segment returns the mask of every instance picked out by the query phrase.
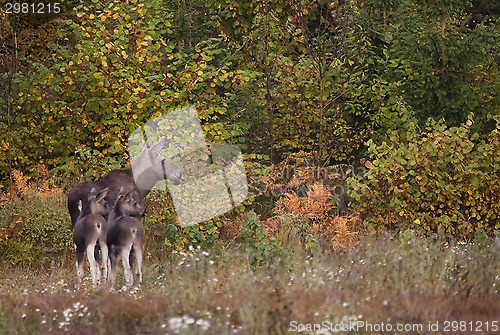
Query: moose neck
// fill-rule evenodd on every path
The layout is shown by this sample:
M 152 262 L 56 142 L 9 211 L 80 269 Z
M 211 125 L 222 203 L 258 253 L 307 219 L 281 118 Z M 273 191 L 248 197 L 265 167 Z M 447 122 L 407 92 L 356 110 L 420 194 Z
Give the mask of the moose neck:
M 121 203 L 118 203 L 116 206 L 114 214 L 115 216 L 115 218 L 119 218 L 125 216 L 121 208 Z
M 156 184 L 159 180 L 163 179 L 164 178 L 159 178 L 152 172 L 145 171 L 137 176 L 134 172 L 134 180 L 137 187 L 137 188 L 141 194 L 142 199 L 143 197 L 144 199 L 147 195 Z
M 146 196 L 156 184 L 158 181 L 166 178 L 166 176 L 159 171 L 164 171 L 163 161 L 156 158 L 149 150 L 140 152 L 142 153 L 132 162 L 130 170 L 135 184 L 140 191 L 142 197 L 145 198 Z
M 108 223 L 110 224 L 110 228 L 114 226 L 118 220 L 124 216 L 122 212 L 120 207 L 120 203 L 116 202 L 118 203 L 115 203 L 114 207 L 108 219 Z
M 83 207 L 81 212 L 79 216 L 82 217 L 84 217 L 90 214 L 98 213 L 97 212 L 97 205 L 94 198 L 92 200 L 86 203 Z

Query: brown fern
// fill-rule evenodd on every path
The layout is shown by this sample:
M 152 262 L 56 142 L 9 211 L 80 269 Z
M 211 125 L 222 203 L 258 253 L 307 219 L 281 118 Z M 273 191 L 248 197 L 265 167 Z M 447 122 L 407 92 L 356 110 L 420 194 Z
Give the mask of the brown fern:
M 26 195 L 29 189 L 29 177 L 24 176 L 22 172 L 16 169 L 15 168 L 12 172 L 13 182 L 13 190 L 17 196 Z
M 329 211 L 333 208 L 333 204 L 330 199 L 332 195 L 326 187 L 319 183 L 315 183 L 312 187 L 308 192 L 306 201 L 307 205 L 307 210 L 311 215 L 314 219 L 324 220 L 328 215 Z
M 334 227 L 334 231 L 330 237 L 333 250 L 339 250 L 346 251 L 350 246 L 354 246 L 358 244 L 357 237 L 357 232 L 352 231 L 352 221 L 350 221 L 348 217 L 344 216 L 338 216 L 333 219 L 332 227 Z
M 277 215 L 265 221 L 266 231 L 273 235 L 280 229 L 282 225 L 299 224 L 307 223 L 305 226 L 306 232 L 321 237 L 334 250 L 341 250 L 346 251 L 348 247 L 357 245 L 357 226 L 360 221 L 359 215 L 331 216 L 331 210 L 335 207 L 331 201 L 332 195 L 328 188 L 320 183 L 314 183 L 305 197 L 300 197 L 296 192 L 291 191 L 277 202 L 273 211 Z

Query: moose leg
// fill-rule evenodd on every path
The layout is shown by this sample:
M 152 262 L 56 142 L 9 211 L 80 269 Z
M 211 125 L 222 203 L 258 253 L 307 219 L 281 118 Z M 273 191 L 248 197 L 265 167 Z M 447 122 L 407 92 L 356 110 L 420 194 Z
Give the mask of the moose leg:
M 105 238 L 99 238 L 99 243 L 102 255 L 102 260 L 100 265 L 102 270 L 102 277 L 104 282 L 106 282 L 108 277 L 108 247 Z
M 136 279 L 139 285 L 142 284 L 142 247 L 139 242 L 136 241 L 134 244 L 134 248 L 133 248 L 135 256 L 135 262 L 136 270 L 135 268 Z
M 126 286 L 129 287 L 133 285 L 133 276 L 130 265 L 130 258 L 129 258 L 132 246 L 130 245 L 131 246 L 124 247 L 121 251 L 122 262 L 124 270 L 124 274 L 126 283 Z
M 81 283 L 84 276 L 84 250 L 80 249 L 81 248 L 76 247 L 76 259 L 77 279 L 77 283 L 79 287 Z
M 90 265 L 90 269 L 92 277 L 92 283 L 94 287 L 98 285 L 99 284 L 100 276 L 101 276 L 99 264 L 96 262 L 93 251 L 95 250 L 95 242 L 87 246 L 87 257 Z
M 112 246 L 109 252 L 110 268 L 109 281 L 111 285 L 112 289 L 114 286 L 116 281 L 116 277 L 117 257 L 117 253 L 116 251 Z

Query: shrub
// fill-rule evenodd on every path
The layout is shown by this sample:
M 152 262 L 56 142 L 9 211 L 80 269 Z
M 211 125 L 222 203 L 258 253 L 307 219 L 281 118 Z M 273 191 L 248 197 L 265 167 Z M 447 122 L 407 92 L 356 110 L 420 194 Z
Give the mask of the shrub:
M 319 183 L 315 183 L 310 188 L 306 196 L 299 196 L 293 190 L 277 202 L 273 212 L 277 215 L 269 219 L 266 224 L 271 234 L 278 234 L 285 232 L 289 237 L 290 233 L 297 234 L 301 241 L 305 246 L 309 250 L 315 247 L 318 240 L 322 241 L 325 246 L 334 250 L 347 250 L 349 246 L 357 245 L 357 232 L 352 229 L 359 220 L 356 215 L 335 216 L 331 214 L 335 207 L 332 201 L 332 195 L 328 188 Z
M 168 195 L 163 192 L 152 191 L 147 198 L 148 215 L 143 219 L 146 235 L 146 253 L 154 257 L 162 258 L 166 255 L 170 255 L 172 251 L 186 251 L 190 247 L 199 246 L 206 250 L 215 246 L 219 236 L 219 230 L 223 223 L 231 213 L 213 219 L 196 225 L 181 228 L 175 210 L 173 203 Z
M 477 141 L 478 135 L 470 132 L 472 121 L 470 117 L 466 123 L 458 127 L 447 128 L 444 123 L 429 121 L 425 131 L 419 132 L 414 124 L 410 126 L 406 142 L 395 132 L 390 137 L 390 141 L 379 144 L 369 143 L 369 152 L 373 160 L 364 162 L 368 170 L 365 176 L 347 179 L 352 187 L 351 195 L 358 210 L 364 211 L 366 222 L 370 227 L 377 229 L 387 228 L 396 230 L 419 227 L 427 233 L 438 233 L 443 236 L 469 239 L 478 233 L 491 235 L 500 229 L 500 221 L 498 215 L 500 207 L 500 186 L 498 182 L 500 175 L 500 126 L 490 133 L 487 141 Z
M 36 265 L 45 267 L 55 261 L 59 263 L 66 261 L 73 250 L 73 244 L 69 218 L 65 204 L 65 196 L 61 191 L 45 192 L 35 192 L 29 188 L 23 197 L 13 198 L 4 206 L 0 207 L 0 256 L 4 263 L 26 266 Z
M 276 239 L 267 235 L 265 228 L 256 213 L 252 211 L 245 213 L 241 216 L 241 225 L 237 237 L 242 246 L 247 248 L 247 249 L 251 254 L 251 266 L 259 266 L 267 264 L 273 261 L 276 256 L 281 256 L 281 250 L 278 245 Z

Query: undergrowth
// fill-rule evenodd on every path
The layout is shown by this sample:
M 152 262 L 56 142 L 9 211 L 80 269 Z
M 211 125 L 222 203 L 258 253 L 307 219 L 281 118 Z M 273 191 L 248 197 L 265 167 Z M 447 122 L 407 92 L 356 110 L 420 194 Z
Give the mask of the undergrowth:
M 3 279 L 0 285 L 0 333 L 37 334 L 185 334 L 283 334 L 288 332 L 294 324 L 312 324 L 327 321 L 337 323 L 355 320 L 376 323 L 418 323 L 426 325 L 431 322 L 451 320 L 482 321 L 493 321 L 500 314 L 500 249 L 484 244 L 449 244 L 420 237 L 409 231 L 396 239 L 388 235 L 364 236 L 357 247 L 344 252 L 327 250 L 302 255 L 292 254 L 255 267 L 253 251 L 231 246 L 223 251 L 210 251 L 195 247 L 190 248 L 185 252 L 173 252 L 168 259 L 147 261 L 144 270 L 144 282 L 141 288 L 111 292 L 104 289 L 94 290 L 89 279 L 85 279 L 83 289 L 75 290 L 75 273 L 72 267 L 62 266 L 45 269 L 2 266 L 1 273 Z M 360 329 L 357 333 L 370 333 Z
M 112 292 L 105 287 L 94 289 L 89 278 L 85 278 L 83 287 L 76 290 L 76 270 L 64 194 L 60 191 L 30 192 L 28 187 L 20 196 L 0 202 L 0 255 L 4 260 L 0 270 L 0 334 L 283 334 L 298 330 L 297 325 L 323 325 L 321 329 L 310 334 L 371 334 L 365 327 L 354 331 L 333 332 L 323 326 L 344 324 L 361 321 L 373 324 L 423 324 L 458 320 L 476 322 L 494 322 L 500 314 L 500 244 L 498 240 L 483 236 L 470 243 L 436 237 L 424 237 L 418 230 L 406 229 L 395 236 L 383 231 L 375 235 L 361 229 L 356 215 L 336 216 L 332 214 L 333 206 L 326 206 L 330 198 L 328 189 L 316 185 L 303 195 L 291 192 L 278 203 L 271 218 L 263 220 L 253 211 L 228 215 L 191 230 L 180 230 L 173 218 L 172 208 L 155 198 L 143 223 L 146 231 L 143 285 L 139 288 L 119 289 L 124 283 L 120 272 L 117 289 Z M 433 333 L 424 328 L 420 333 Z M 495 333 L 491 328 L 482 333 Z

